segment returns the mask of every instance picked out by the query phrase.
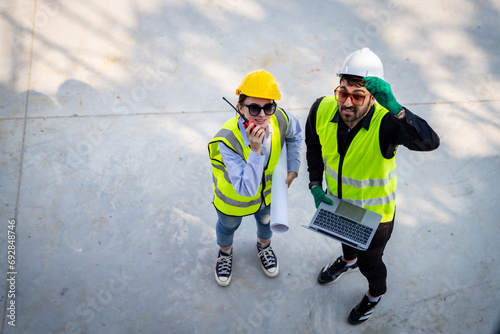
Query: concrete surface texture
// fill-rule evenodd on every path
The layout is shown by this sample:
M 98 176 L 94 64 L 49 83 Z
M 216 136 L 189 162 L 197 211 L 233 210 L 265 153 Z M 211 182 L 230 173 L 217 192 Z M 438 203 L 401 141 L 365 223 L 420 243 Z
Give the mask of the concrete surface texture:
M 0 333 L 495 333 L 500 319 L 499 215 L 500 90 L 499 1 L 446 0 L 376 1 L 150 0 L 100 1 L 42 0 L 14 0 L 0 3 L 0 200 L 0 260 L 3 319 Z M 262 67 L 276 76 L 282 95 L 279 105 L 297 116 L 304 127 L 309 108 L 317 97 L 331 94 L 339 81 L 335 74 L 348 53 L 366 46 L 376 52 L 384 62 L 386 76 L 399 102 L 428 121 L 441 137 L 441 147 L 425 154 L 399 149 L 398 209 L 395 230 L 384 255 L 388 268 L 388 291 L 368 322 L 354 328 L 346 322 L 348 313 L 368 289 L 363 275 L 352 273 L 331 286 L 319 286 L 315 280 L 320 269 L 340 255 L 340 244 L 300 228 L 311 219 L 315 207 L 309 191 L 304 149 L 300 174 L 289 190 L 289 232 L 273 236 L 273 247 L 280 262 L 280 275 L 270 280 L 259 267 L 255 246 L 255 223 L 247 217 L 235 237 L 233 281 L 227 288 L 218 287 L 213 276 L 217 251 L 211 173 L 207 144 L 226 119 L 235 115 L 221 97 L 237 102 L 234 92 L 246 73 Z M 15 265 L 9 269 L 8 246 L 15 246 Z

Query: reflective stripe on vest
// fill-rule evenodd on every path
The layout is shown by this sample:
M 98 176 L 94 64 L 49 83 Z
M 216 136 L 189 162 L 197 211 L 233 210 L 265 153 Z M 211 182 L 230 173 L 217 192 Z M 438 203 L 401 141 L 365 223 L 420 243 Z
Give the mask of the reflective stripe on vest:
M 353 186 L 358 188 L 371 187 L 376 187 L 380 186 L 384 187 L 387 186 L 390 180 L 397 176 L 397 170 L 393 170 L 389 172 L 387 177 L 383 179 L 374 179 L 358 180 L 348 177 L 342 176 L 342 184 L 347 185 Z M 324 165 L 325 163 L 327 173 L 331 175 L 333 178 L 338 180 L 338 175 L 336 171 L 330 168 L 329 166 L 324 159 Z
M 397 178 L 395 158 L 385 159 L 380 151 L 379 134 L 381 120 L 388 110 L 375 103 L 375 110 L 368 131 L 362 127 L 353 139 L 343 160 L 338 152 L 337 141 L 337 135 L 338 123 L 331 122 L 338 108 L 334 97 L 325 97 L 321 102 L 317 110 L 316 128 L 322 147 L 322 153 L 325 166 L 325 178 L 327 182 L 329 192 L 339 197 L 339 186 L 341 186 L 341 193 L 342 199 L 350 203 L 367 208 L 382 215 L 382 222 L 392 221 L 394 215 L 395 207 Z
M 233 187 L 218 148 L 219 143 L 222 142 L 245 160 L 247 161 L 251 151 L 250 146 L 244 147 L 243 140 L 238 124 L 239 117 L 235 117 L 227 121 L 222 128 L 210 142 L 208 147 L 212 165 L 214 197 L 214 204 L 218 210 L 227 215 L 238 216 L 243 216 L 252 214 L 258 211 L 264 201 L 265 205 L 269 205 L 271 197 L 271 187 L 272 173 L 278 161 L 285 138 L 288 127 L 288 117 L 282 109 L 278 108 L 275 114 L 271 117 L 270 124 L 273 130 L 271 141 L 270 155 L 268 163 L 264 168 L 264 173 L 263 178 L 256 195 L 252 197 L 241 196 L 237 194 Z

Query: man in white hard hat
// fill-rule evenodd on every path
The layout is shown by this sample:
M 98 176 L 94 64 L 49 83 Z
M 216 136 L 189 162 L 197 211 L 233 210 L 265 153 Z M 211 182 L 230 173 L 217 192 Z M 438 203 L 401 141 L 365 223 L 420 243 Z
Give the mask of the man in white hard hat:
M 335 282 L 344 274 L 358 270 L 367 278 L 369 289 L 358 304 L 349 312 L 348 321 L 352 324 L 359 324 L 367 320 L 387 289 L 386 284 L 387 270 L 382 258 L 386 244 L 392 234 L 396 208 L 396 171 L 395 154 L 398 146 L 402 145 L 413 151 L 431 151 L 439 146 L 439 138 L 427 122 L 400 105 L 395 98 L 389 84 L 385 82 L 382 63 L 377 55 L 366 47 L 353 53 L 346 58 L 339 72 L 340 84 L 335 90 L 334 96 L 328 96 L 317 99 L 311 108 L 306 124 L 306 154 L 310 182 L 309 186 L 317 208 L 321 202 L 332 204 L 332 200 L 328 197 L 323 189 L 323 172 L 325 176 L 327 192 L 352 204 L 356 204 L 382 215 L 381 222 L 368 249 L 364 252 L 342 243 L 343 254 L 322 269 L 318 276 L 318 282 L 323 285 Z

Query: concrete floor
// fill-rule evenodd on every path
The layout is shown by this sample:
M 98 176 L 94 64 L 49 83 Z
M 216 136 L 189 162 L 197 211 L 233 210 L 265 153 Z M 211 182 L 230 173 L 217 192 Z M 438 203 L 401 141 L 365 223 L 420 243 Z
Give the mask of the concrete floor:
M 0 166 L 0 269 L 10 279 L 7 255 L 9 221 L 15 220 L 15 286 L 0 279 L 3 333 L 495 333 L 500 323 L 499 193 L 500 183 L 500 47 L 500 2 L 463 0 L 420 1 L 336 1 L 188 0 L 184 1 L 136 0 L 116 1 L 19 0 L 0 3 Z M 339 82 L 335 74 L 346 54 L 367 45 L 383 59 L 387 79 L 400 103 L 427 120 L 442 138 L 439 150 L 418 154 L 401 147 L 398 153 L 399 177 L 397 222 L 385 255 L 389 272 L 387 293 L 369 321 L 354 328 L 347 323 L 347 314 L 368 288 L 360 273 L 348 275 L 332 286 L 322 287 L 315 280 L 320 268 L 340 255 L 340 245 L 299 227 L 311 218 L 315 208 L 308 187 L 304 150 L 300 175 L 289 190 L 289 231 L 272 238 L 281 269 L 278 278 L 268 279 L 260 269 L 255 249 L 255 223 L 247 217 L 236 235 L 233 282 L 226 288 L 219 287 L 212 276 L 217 252 L 214 229 L 216 215 L 211 203 L 211 173 L 206 143 L 233 113 L 221 97 L 236 101 L 235 89 L 247 72 L 264 67 L 276 77 L 283 97 L 279 104 L 305 123 L 309 107 L 317 97 L 330 94 Z M 15 327 L 9 325 L 10 301 L 15 300 Z M 14 286 L 15 299 L 8 296 Z

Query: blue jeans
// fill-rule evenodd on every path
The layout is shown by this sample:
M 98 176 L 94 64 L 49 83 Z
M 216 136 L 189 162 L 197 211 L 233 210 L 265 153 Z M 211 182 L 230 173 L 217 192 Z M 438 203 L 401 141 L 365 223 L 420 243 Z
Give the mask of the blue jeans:
M 216 210 L 219 219 L 218 220 L 216 226 L 217 244 L 221 247 L 227 247 L 232 246 L 234 234 L 240 225 L 243 217 L 229 216 L 224 214 L 220 211 Z M 272 232 L 270 228 L 270 205 L 261 209 L 257 212 L 254 215 L 256 221 L 258 238 L 266 240 L 272 238 Z

